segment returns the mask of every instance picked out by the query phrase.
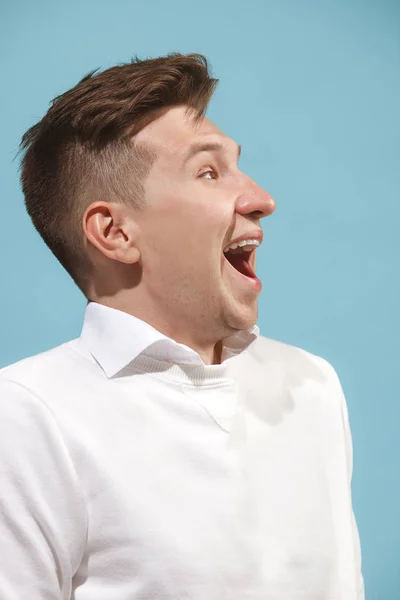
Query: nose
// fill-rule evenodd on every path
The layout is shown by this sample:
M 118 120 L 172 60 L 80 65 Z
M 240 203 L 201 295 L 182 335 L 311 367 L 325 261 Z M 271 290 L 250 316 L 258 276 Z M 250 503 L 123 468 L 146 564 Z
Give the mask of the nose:
M 236 204 L 236 212 L 244 216 L 250 215 L 258 218 L 262 218 L 271 215 L 274 211 L 276 207 L 276 203 L 272 196 L 250 179 L 250 186 L 246 185 L 246 189 L 239 197 Z

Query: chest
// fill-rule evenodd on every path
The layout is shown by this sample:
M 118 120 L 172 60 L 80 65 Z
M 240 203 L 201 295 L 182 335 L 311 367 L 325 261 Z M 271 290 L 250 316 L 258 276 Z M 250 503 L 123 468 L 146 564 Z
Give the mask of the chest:
M 338 597 L 338 585 L 346 585 L 346 561 L 350 560 L 350 526 L 344 456 L 334 430 L 328 423 L 331 416 L 311 405 L 302 407 L 303 415 L 284 410 L 279 421 L 263 418 L 253 410 L 242 413 L 234 411 L 228 432 L 225 397 L 215 415 L 209 413 L 210 401 L 184 394 L 179 400 L 164 398 L 161 405 L 156 398 L 148 397 L 146 411 L 132 403 L 131 410 L 124 409 L 124 419 L 98 431 L 87 426 L 84 451 L 80 452 L 77 468 L 87 499 L 89 518 L 87 553 L 90 576 L 86 585 L 117 572 L 120 582 L 136 590 L 137 598 L 182 598 L 218 600 L 229 597 L 276 600 L 327 599 Z M 226 419 L 218 422 L 221 413 Z

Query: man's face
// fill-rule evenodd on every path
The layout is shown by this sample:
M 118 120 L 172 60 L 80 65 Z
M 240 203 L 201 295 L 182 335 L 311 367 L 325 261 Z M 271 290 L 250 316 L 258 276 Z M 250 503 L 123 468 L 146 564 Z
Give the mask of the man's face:
M 163 315 L 164 319 L 183 327 L 193 328 L 207 339 L 228 337 L 238 330 L 250 328 L 256 323 L 258 314 L 258 298 L 261 286 L 257 278 L 245 276 L 232 266 L 223 251 L 229 243 L 238 238 L 254 239 L 262 234 L 259 219 L 270 214 L 276 209 L 273 199 L 238 168 L 238 145 L 206 118 L 196 125 L 184 115 L 187 106 L 178 106 L 170 109 L 136 135 L 136 142 L 148 144 L 157 151 L 158 157 L 144 184 L 147 207 L 137 215 L 140 231 L 139 247 L 143 272 L 141 284 L 144 288 L 145 294 Z M 205 150 L 189 155 L 193 143 L 209 144 L 221 143 L 224 150 Z M 243 255 L 255 270 L 255 250 Z M 243 272 L 245 267 L 243 258 L 237 262 Z M 237 255 L 231 262 L 238 261 Z

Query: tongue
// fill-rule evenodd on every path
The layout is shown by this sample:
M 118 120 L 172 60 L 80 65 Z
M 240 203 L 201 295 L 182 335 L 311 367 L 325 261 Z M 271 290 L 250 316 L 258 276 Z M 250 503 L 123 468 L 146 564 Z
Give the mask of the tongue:
M 256 276 L 246 259 L 242 258 L 241 254 L 233 254 L 229 253 L 229 261 L 232 266 L 241 273 L 246 276 L 252 278 L 256 278 Z

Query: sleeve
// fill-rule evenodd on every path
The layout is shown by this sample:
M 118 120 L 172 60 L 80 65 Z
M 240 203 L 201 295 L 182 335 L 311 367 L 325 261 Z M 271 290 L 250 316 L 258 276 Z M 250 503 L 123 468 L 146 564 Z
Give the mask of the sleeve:
M 69 600 L 72 596 L 72 578 L 82 559 L 85 545 L 87 526 L 85 503 L 79 487 L 78 479 L 57 423 L 48 408 L 26 388 L 19 383 L 0 379 L 0 600 L 19 600 L 26 597 L 35 600 Z
M 340 389 L 342 418 L 345 436 L 347 465 L 350 493 L 350 499 L 351 497 L 351 485 L 353 470 L 353 449 L 351 431 L 349 422 L 348 409 L 344 393 L 341 385 L 339 379 L 338 380 Z M 360 539 L 356 520 L 353 508 L 352 511 L 352 523 L 354 547 L 354 552 L 356 569 L 357 587 L 357 600 L 365 600 L 365 596 L 364 581 L 362 571 L 362 563 Z

